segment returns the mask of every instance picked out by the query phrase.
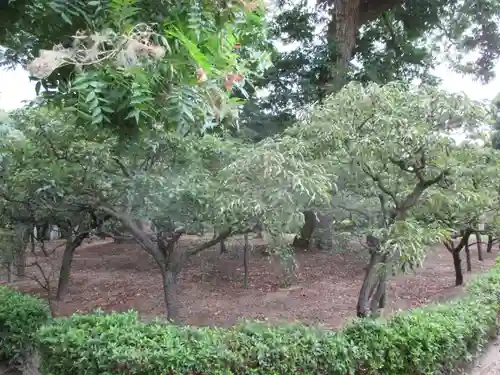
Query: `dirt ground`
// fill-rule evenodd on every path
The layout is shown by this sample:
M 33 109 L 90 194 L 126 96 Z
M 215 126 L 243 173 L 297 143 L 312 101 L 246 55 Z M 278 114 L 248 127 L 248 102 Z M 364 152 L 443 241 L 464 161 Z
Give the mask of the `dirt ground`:
M 242 319 L 267 319 L 271 321 L 285 320 L 289 321 L 298 320 L 310 324 L 320 324 L 328 328 L 337 328 L 354 315 L 357 297 L 367 262 L 366 250 L 299 252 L 296 257 L 299 266 L 296 280 L 290 285 L 284 285 L 278 262 L 263 255 L 256 249 L 263 245 L 262 240 L 253 240 L 254 250 L 251 255 L 249 271 L 249 288 L 244 290 L 242 242 L 237 239 L 229 243 L 229 253 L 220 255 L 218 247 L 201 253 L 190 260 L 180 275 L 179 286 L 182 317 L 186 323 L 196 325 L 232 325 Z M 61 302 L 54 303 L 56 316 L 69 315 L 77 311 L 88 312 L 100 307 L 107 311 L 124 311 L 135 308 L 146 319 L 165 314 L 161 279 L 153 259 L 137 245 L 105 243 L 87 244 L 77 249 L 74 258 L 68 296 Z M 450 254 L 443 248 L 439 246 L 430 251 L 423 268 L 414 273 L 397 277 L 391 280 L 388 290 L 389 311 L 412 308 L 436 300 L 448 299 L 461 293 L 462 288 L 454 286 L 454 273 Z M 478 261 L 474 245 L 472 260 L 473 273 L 484 271 L 493 265 L 496 252 L 488 254 L 484 252 L 485 258 L 483 262 Z M 14 283 L 21 290 L 42 295 L 47 293 L 33 279 Z M 58 259 L 50 262 L 54 270 L 52 277 L 54 281 L 61 251 L 57 251 Z M 32 275 L 37 274 L 36 266 L 27 268 Z M 35 263 L 31 256 L 27 264 Z M 470 274 L 465 271 L 466 281 Z

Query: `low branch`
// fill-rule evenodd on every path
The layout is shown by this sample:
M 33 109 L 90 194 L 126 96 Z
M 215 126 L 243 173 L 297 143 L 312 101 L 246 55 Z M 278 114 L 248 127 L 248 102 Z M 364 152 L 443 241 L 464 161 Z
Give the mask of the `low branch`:
M 400 205 L 396 205 L 396 210 L 402 213 L 406 212 L 409 209 L 415 205 L 420 197 L 424 192 L 428 188 L 433 185 L 437 183 L 450 173 L 449 169 L 444 169 L 439 175 L 432 179 L 419 181 L 415 186 L 411 193 L 410 193 Z
M 380 190 L 391 198 L 394 202 L 396 206 L 400 203 L 395 193 L 391 191 L 386 187 L 383 184 L 381 179 L 379 175 L 375 175 L 375 174 L 371 172 L 367 166 L 363 164 L 360 164 L 361 168 L 365 174 L 369 176 L 377 185 Z
M 229 229 L 223 232 L 222 232 L 217 236 L 211 240 L 208 241 L 189 252 L 189 255 L 192 256 L 198 254 L 198 253 L 218 244 L 220 241 L 224 240 L 230 236 L 232 232 L 231 233 L 231 229 Z M 252 230 L 249 230 L 244 233 L 248 233 L 252 232 Z
M 139 227 L 132 219 L 125 214 L 119 212 L 114 210 L 109 207 L 103 206 L 99 206 L 98 209 L 108 214 L 114 218 L 118 221 L 121 222 L 124 227 L 130 231 L 141 247 L 149 253 L 156 258 L 158 253 L 154 251 L 158 249 L 157 248 L 156 243 L 142 230 Z
M 133 177 L 128 169 L 119 158 L 115 157 L 111 158 L 116 162 L 119 167 L 124 175 L 128 178 L 132 178 Z

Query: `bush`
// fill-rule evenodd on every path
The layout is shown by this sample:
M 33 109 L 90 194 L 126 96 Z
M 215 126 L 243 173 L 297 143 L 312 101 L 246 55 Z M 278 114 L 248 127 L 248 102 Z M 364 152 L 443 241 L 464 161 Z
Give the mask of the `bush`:
M 385 321 L 364 319 L 353 322 L 338 333 L 294 324 L 279 326 L 270 326 L 263 323 L 245 323 L 229 329 L 181 327 L 163 324 L 158 322 L 147 324 L 139 322 L 135 313 L 78 315 L 60 320 L 57 324 L 41 328 L 39 335 L 39 346 L 42 359 L 42 373 L 56 375 L 130 374 L 138 375 L 163 374 L 193 375 L 218 374 L 286 375 L 290 374 L 339 375 L 354 374 L 407 375 L 436 374 L 454 367 L 468 359 L 487 342 L 496 326 L 497 295 L 500 291 L 500 270 L 497 265 L 490 273 L 475 280 L 469 287 L 471 293 L 464 298 L 441 305 L 433 305 L 396 315 Z
M 0 287 L 0 361 L 7 361 L 14 364 L 18 364 L 24 362 L 32 352 L 34 339 L 39 328 L 50 320 L 50 311 L 47 305 L 41 300 L 35 297 L 29 295 L 14 291 L 6 287 Z

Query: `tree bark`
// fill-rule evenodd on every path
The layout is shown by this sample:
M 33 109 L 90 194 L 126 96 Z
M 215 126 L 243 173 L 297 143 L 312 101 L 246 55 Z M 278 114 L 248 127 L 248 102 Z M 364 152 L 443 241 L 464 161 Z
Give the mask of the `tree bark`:
M 491 253 L 492 252 L 493 244 L 493 235 L 489 234 L 488 235 L 487 252 L 487 253 Z
M 13 271 L 13 263 L 10 261 L 9 260 L 6 264 L 7 272 L 7 280 L 9 284 L 13 282 L 15 278 L 15 275 Z
M 328 59 L 328 65 L 320 77 L 323 85 L 320 89 L 320 98 L 322 99 L 333 92 L 337 92 L 346 82 L 345 75 L 355 51 L 357 38 L 359 30 L 363 25 L 376 19 L 384 13 L 402 4 L 403 0 L 318 0 L 319 3 L 329 3 L 331 11 L 330 18 L 327 29 L 327 37 L 330 53 Z
M 304 224 L 301 230 L 299 235 L 294 237 L 293 246 L 296 248 L 307 250 L 311 249 L 312 243 L 312 238 L 316 225 L 317 221 L 316 216 L 314 211 L 310 210 L 303 212 L 304 216 Z
M 377 317 L 381 315 L 381 311 L 384 309 L 385 305 L 386 287 L 387 275 L 384 269 L 383 274 L 379 275 L 377 283 L 377 287 L 375 293 L 372 298 L 370 305 L 370 312 L 372 317 Z
M 25 247 L 23 248 L 18 248 L 15 256 L 16 274 L 18 278 L 24 278 L 26 275 L 26 252 Z
M 221 240 L 220 243 L 220 254 L 223 254 L 228 253 L 228 250 L 224 240 Z
M 177 285 L 178 273 L 172 269 L 166 268 L 162 270 L 162 274 L 164 294 L 165 303 L 167 308 L 167 318 L 173 322 L 173 323 L 178 324 L 181 322 L 180 313 L 180 307 L 178 298 Z
M 376 273 L 376 265 L 380 262 L 382 258 L 380 254 L 378 254 L 376 250 L 372 250 L 369 263 L 366 269 L 364 280 L 358 296 L 358 300 L 356 309 L 358 317 L 366 317 L 369 315 L 370 303 L 370 297 L 378 283 L 378 279 Z
M 249 243 L 248 234 L 245 234 L 244 237 L 244 284 L 244 288 L 248 290 L 248 286 L 249 282 L 248 283 L 249 275 L 249 269 L 248 265 L 249 249 L 250 245 Z
M 79 234 L 73 239 L 70 231 L 70 235 L 66 239 L 66 243 L 61 266 L 59 275 L 57 292 L 56 293 L 56 299 L 60 300 L 66 296 L 69 284 L 70 275 L 72 262 L 73 261 L 74 251 L 82 244 L 83 240 L 87 237 L 88 233 Z
M 477 230 L 475 234 L 477 245 L 478 255 L 478 259 L 479 261 L 483 261 L 484 260 L 483 258 L 481 237 L 481 233 L 478 231 Z
M 454 267 L 455 273 L 455 286 L 457 286 L 462 285 L 464 281 L 462 269 L 461 264 L 460 252 L 458 251 L 453 251 L 452 254 Z
M 29 242 L 30 237 L 32 228 L 31 226 L 27 227 L 24 226 L 20 228 L 18 234 L 19 238 L 15 242 L 17 247 L 15 251 L 14 258 L 14 262 L 16 269 L 16 276 L 19 278 L 24 278 L 26 274 L 26 248 Z
M 470 251 L 470 247 L 468 241 L 465 245 L 466 261 L 467 267 L 467 271 L 470 272 L 472 271 L 471 256 Z
M 303 212 L 305 221 L 300 233 L 300 235 L 295 237 L 293 242 L 293 246 L 300 249 L 309 250 L 314 247 L 321 249 L 328 249 L 332 247 L 333 243 L 333 233 L 332 229 L 333 217 L 331 214 L 326 214 L 316 211 L 309 210 Z

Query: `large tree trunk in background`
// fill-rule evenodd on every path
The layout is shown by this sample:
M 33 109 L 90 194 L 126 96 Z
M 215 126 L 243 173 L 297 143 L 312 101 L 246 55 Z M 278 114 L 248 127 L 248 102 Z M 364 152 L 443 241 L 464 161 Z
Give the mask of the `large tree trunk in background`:
M 80 246 L 88 234 L 79 234 L 73 239 L 70 230 L 68 238 L 66 236 L 66 243 L 61 266 L 59 275 L 57 292 L 56 295 L 56 299 L 60 300 L 66 296 L 68 288 L 72 262 L 74 254 L 75 249 Z
M 226 244 L 224 240 L 221 240 L 220 243 L 220 254 L 224 254 L 229 252 L 228 251 Z
M 332 90 L 335 92 L 341 88 L 345 82 L 345 74 L 353 55 L 354 50 L 356 43 L 357 32 L 361 25 L 360 12 L 361 0 L 334 0 L 334 10 L 335 40 L 336 54 L 333 69 L 333 73 Z
M 7 275 L 7 279 L 8 283 L 12 283 L 14 281 L 15 277 L 15 275 L 13 271 L 13 263 L 10 261 L 6 263 Z
M 456 279 L 455 280 L 455 285 L 457 286 L 462 285 L 464 281 L 462 269 L 461 264 L 460 252 L 458 251 L 453 251 L 452 254 L 454 267 Z
M 324 95 L 338 91 L 345 82 L 345 72 L 354 54 L 358 32 L 363 25 L 376 19 L 385 12 L 390 10 L 401 4 L 404 0 L 318 0 L 319 3 L 325 3 L 333 4 L 327 31 L 327 39 L 330 46 L 334 46 L 337 53 L 330 56 L 329 76 L 322 83 L 330 88 L 324 90 Z
M 471 233 L 470 228 L 465 230 L 461 231 L 462 238 L 458 244 L 455 244 L 453 240 L 445 241 L 443 243 L 448 251 L 452 254 L 453 261 L 455 273 L 455 285 L 458 286 L 463 284 L 464 280 L 461 263 L 460 252 L 465 247 L 466 254 L 468 252 L 469 246 L 468 246 Z M 470 252 L 469 250 L 468 264 L 470 260 Z
M 322 249 L 328 249 L 332 247 L 333 243 L 333 229 L 332 231 L 333 218 L 331 214 L 324 214 L 317 211 L 307 210 L 309 211 L 304 211 L 304 224 L 301 230 L 300 235 L 295 237 L 292 245 L 297 248 L 310 250 L 313 246 Z
M 21 248 L 23 249 L 18 249 L 16 256 L 15 262 L 16 268 L 16 276 L 19 278 L 24 278 L 26 275 L 26 252 L 25 248 Z

